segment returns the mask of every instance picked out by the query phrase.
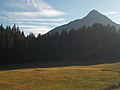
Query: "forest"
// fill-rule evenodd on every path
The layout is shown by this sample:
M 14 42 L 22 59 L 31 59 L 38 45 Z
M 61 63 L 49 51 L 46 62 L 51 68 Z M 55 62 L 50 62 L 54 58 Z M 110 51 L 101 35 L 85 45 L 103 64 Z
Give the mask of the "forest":
M 14 24 L 13 27 L 9 26 L 4 27 L 1 23 L 0 28 L 0 65 L 14 64 L 23 63 L 27 63 L 38 62 L 42 64 L 47 63 L 47 65 L 59 65 L 86 64 L 92 64 L 110 62 L 114 62 L 119 61 L 120 57 L 119 52 L 120 54 L 120 48 L 119 50 L 120 44 L 120 31 L 116 30 L 115 26 L 105 25 L 107 26 L 98 23 L 94 24 L 90 27 L 83 26 L 83 27 L 76 30 L 73 29 L 70 31 L 68 33 L 66 29 L 61 32 L 62 33 L 57 32 L 49 33 L 49 32 L 43 35 L 39 34 L 38 34 L 37 38 L 33 33 L 28 34 L 30 35 L 25 36 L 24 32 L 22 31 Z

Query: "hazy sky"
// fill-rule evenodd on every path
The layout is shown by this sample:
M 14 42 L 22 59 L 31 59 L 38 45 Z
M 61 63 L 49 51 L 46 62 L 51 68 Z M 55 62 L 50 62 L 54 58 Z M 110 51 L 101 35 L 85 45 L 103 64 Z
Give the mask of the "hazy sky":
M 119 24 L 120 24 L 120 0 L 0 0 L 0 23 L 1 23 L 6 26 L 7 25 L 13 25 L 13 23 L 16 23 L 20 28 L 20 29 L 26 33 L 32 32 L 35 34 L 41 33 L 43 34 L 57 26 L 67 23 L 70 21 L 77 19 L 80 19 L 87 15 L 90 11 L 94 9 L 105 15 L 106 15 L 115 22 Z

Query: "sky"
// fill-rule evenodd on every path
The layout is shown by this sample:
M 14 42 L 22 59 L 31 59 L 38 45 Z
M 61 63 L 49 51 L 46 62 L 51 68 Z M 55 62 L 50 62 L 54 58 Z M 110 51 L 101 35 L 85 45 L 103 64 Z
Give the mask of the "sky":
M 40 34 L 38 33 L 44 34 L 58 26 L 65 24 L 76 19 L 81 19 L 87 15 L 88 13 L 94 9 L 110 18 L 110 19 L 119 24 L 120 24 L 120 8 L 119 3 L 120 5 L 120 0 L 0 0 L 0 23 L 4 25 L 4 26 L 8 25 L 12 25 L 11 26 L 15 23 L 16 25 L 20 27 L 20 30 L 25 32 L 25 34 L 34 33 L 35 35 Z

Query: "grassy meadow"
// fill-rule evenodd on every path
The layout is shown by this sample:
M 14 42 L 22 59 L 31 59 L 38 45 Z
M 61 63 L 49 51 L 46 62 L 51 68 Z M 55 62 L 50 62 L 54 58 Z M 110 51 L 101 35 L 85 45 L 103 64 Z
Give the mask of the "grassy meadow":
M 111 64 L 105 64 L 89 66 L 71 66 L 61 67 L 43 68 L 28 68 L 24 69 L 6 70 L 0 70 L 0 90 L 120 90 L 120 85 L 119 87 L 120 81 L 120 63 L 115 63 Z

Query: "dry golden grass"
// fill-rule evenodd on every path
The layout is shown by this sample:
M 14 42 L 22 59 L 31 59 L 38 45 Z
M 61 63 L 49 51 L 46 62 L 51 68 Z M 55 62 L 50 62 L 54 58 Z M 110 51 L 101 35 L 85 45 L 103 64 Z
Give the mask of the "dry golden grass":
M 45 68 L 40 68 L 24 69 L 8 70 L 0 71 L 0 90 L 108 90 L 106 89 L 110 90 L 110 88 L 114 88 L 112 86 L 119 82 L 120 82 L 119 70 L 120 68 L 120 63 L 116 63 L 112 64 L 106 64 L 90 66 L 73 66 L 63 67 Z M 120 89 L 116 87 L 114 90 L 120 90 Z

